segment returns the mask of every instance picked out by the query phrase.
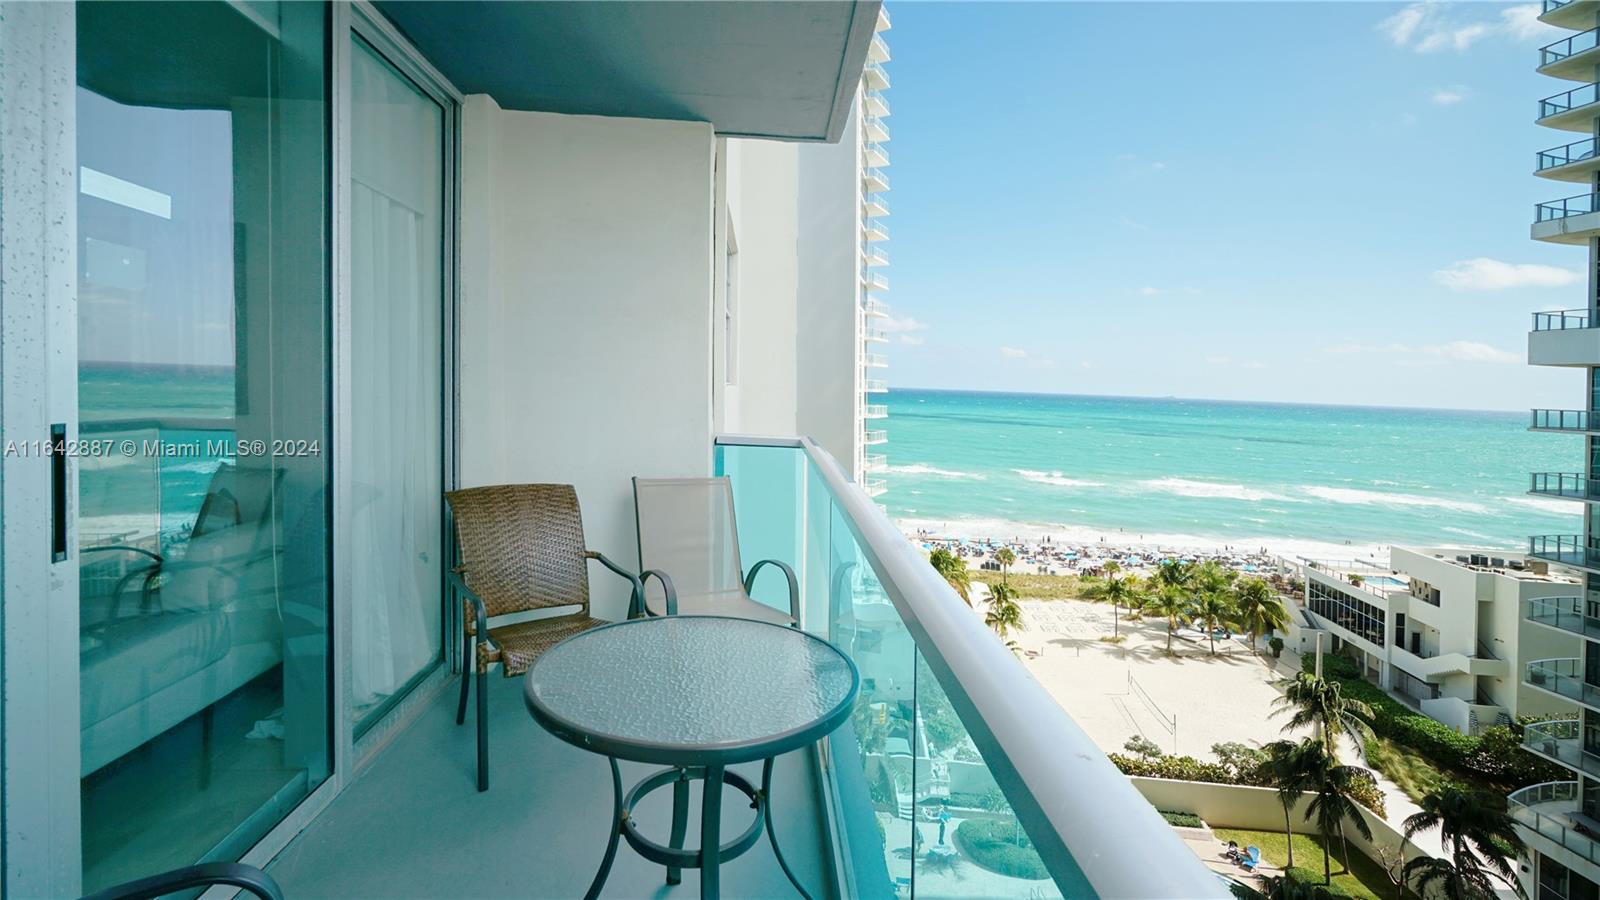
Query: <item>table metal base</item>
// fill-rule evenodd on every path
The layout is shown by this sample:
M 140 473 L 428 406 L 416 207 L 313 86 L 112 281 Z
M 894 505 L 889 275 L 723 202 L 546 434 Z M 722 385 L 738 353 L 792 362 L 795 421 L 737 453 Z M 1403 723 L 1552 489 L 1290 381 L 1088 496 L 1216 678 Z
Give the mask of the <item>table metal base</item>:
M 720 766 L 661 769 L 642 780 L 624 795 L 617 759 L 608 757 L 612 773 L 616 816 L 602 864 L 585 896 L 586 900 L 597 900 L 614 862 L 620 839 L 625 838 L 630 846 L 644 858 L 667 867 L 666 883 L 680 884 L 682 868 L 701 868 L 701 899 L 708 900 L 720 897 L 720 864 L 746 852 L 758 841 L 764 825 L 781 869 L 803 898 L 812 898 L 795 876 L 779 848 L 771 817 L 771 777 L 774 758 L 764 759 L 759 791 L 745 778 Z M 662 845 L 639 834 L 630 813 L 643 797 L 670 784 L 673 789 L 673 811 L 669 845 Z M 722 844 L 720 833 L 723 784 L 733 786 L 748 797 L 756 814 L 750 826 L 734 840 Z M 687 825 L 690 781 L 703 780 L 700 849 L 683 849 Z M 716 848 L 708 854 L 705 848 Z

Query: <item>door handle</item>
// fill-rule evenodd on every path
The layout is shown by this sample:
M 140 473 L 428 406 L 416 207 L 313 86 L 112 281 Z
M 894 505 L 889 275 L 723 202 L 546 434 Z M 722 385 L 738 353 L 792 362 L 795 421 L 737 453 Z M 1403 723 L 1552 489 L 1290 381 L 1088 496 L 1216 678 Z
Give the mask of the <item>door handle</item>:
M 51 562 L 59 562 L 68 559 L 67 536 L 66 468 L 66 423 L 55 423 L 50 426 L 51 506 Z

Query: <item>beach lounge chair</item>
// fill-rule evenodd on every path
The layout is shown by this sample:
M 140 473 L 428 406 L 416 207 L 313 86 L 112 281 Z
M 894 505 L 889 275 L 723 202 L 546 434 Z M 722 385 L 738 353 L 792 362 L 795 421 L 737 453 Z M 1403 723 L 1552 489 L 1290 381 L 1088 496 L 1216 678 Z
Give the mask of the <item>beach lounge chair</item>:
M 1254 872 L 1261 862 L 1261 852 L 1259 848 L 1255 846 L 1250 846 L 1246 848 L 1245 857 L 1241 860 L 1241 864 L 1246 871 Z
M 639 563 L 642 569 L 669 573 L 677 592 L 677 611 L 690 615 L 719 615 L 791 625 L 800 621 L 798 578 L 789 564 L 775 559 L 758 560 L 746 571 L 742 566 L 730 479 L 725 476 L 714 478 L 633 479 L 638 530 Z M 788 583 L 788 612 L 753 600 L 750 594 L 760 570 L 770 566 L 782 573 Z M 664 594 L 656 584 L 646 584 L 643 612 L 649 615 L 665 615 Z

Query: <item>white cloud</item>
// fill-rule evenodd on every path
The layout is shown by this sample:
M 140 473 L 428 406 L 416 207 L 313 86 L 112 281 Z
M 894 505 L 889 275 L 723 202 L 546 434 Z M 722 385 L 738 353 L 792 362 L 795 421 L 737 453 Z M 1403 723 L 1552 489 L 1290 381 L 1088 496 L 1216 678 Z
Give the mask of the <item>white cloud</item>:
M 1501 7 L 1496 18 L 1476 19 L 1476 12 L 1484 6 L 1472 5 L 1470 14 L 1456 14 L 1457 4 L 1425 0 L 1409 5 L 1379 22 L 1376 28 L 1390 43 L 1422 54 L 1450 50 L 1462 52 L 1489 36 L 1502 36 L 1525 44 L 1557 31 L 1537 21 L 1541 4 L 1535 3 Z
M 1080 368 L 1086 370 L 1091 369 L 1094 367 L 1089 361 L 1085 360 L 1080 362 Z
M 921 322 L 911 317 L 899 318 L 892 316 L 882 318 L 880 327 L 883 331 L 891 333 L 902 333 L 922 331 L 926 331 L 929 327 L 927 323 Z
M 1267 364 L 1257 361 L 1250 361 L 1239 364 L 1241 368 L 1255 370 L 1265 369 Z
M 1153 286 L 1145 286 L 1140 289 L 1140 294 L 1146 297 L 1153 297 L 1158 295 L 1161 293 L 1160 289 Z
M 921 346 L 925 343 L 925 339 L 921 337 L 908 334 L 899 334 L 898 339 L 899 343 L 910 346 Z
M 1026 350 L 1010 347 L 1003 346 L 999 348 L 999 353 L 1001 357 L 1009 359 L 1022 359 L 1028 356 Z
M 1432 364 L 1451 362 L 1506 364 L 1519 363 L 1524 360 L 1516 353 L 1500 349 L 1481 342 L 1460 340 L 1443 344 L 1414 346 L 1398 343 L 1375 345 L 1351 343 L 1326 347 L 1323 352 L 1338 354 L 1382 354 L 1397 357 L 1397 362 L 1412 364 Z
M 1430 96 L 1430 101 L 1437 105 L 1446 106 L 1458 104 L 1466 99 L 1469 93 L 1468 89 L 1463 86 L 1458 85 L 1445 88 L 1435 89 Z
M 1458 261 L 1446 268 L 1433 272 L 1433 280 L 1454 291 L 1487 291 L 1531 287 L 1560 287 L 1575 284 L 1583 279 L 1583 274 L 1579 271 L 1549 265 L 1526 263 L 1511 263 L 1485 257 Z
M 1224 356 L 1215 355 L 1205 357 L 1204 360 L 1208 365 L 1221 366 L 1229 365 L 1232 361 L 1230 357 Z

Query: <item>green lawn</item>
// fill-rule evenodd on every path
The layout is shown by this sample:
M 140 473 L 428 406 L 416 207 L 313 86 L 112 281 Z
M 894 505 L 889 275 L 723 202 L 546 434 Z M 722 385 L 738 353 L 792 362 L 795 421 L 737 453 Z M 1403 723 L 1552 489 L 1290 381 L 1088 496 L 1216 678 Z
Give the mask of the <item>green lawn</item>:
M 1337 837 L 1332 864 L 1333 881 L 1352 896 L 1369 900 L 1394 900 L 1395 888 L 1375 862 L 1353 849 L 1353 871 L 1347 871 L 1340 861 Z M 1284 833 L 1216 828 L 1213 833 L 1220 841 L 1237 841 L 1241 847 L 1258 846 L 1266 863 L 1283 868 L 1287 862 L 1287 844 Z M 1321 873 L 1325 861 L 1321 836 L 1296 834 L 1294 838 L 1295 864 L 1301 868 Z

